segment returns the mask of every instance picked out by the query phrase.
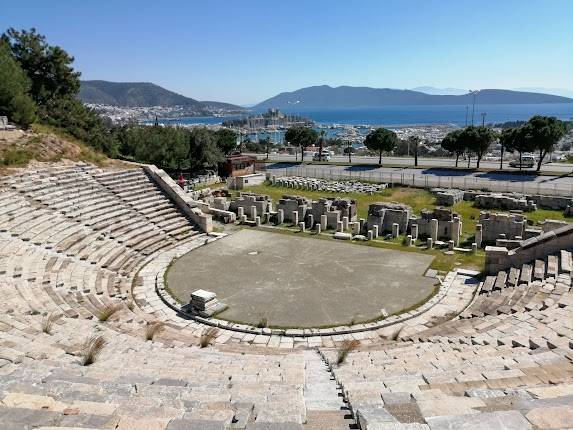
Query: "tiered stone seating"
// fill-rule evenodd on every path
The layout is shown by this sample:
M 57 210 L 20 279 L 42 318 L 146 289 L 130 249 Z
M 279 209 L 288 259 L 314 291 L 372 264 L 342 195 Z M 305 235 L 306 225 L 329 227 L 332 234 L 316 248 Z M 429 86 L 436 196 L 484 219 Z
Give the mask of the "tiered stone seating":
M 209 347 L 200 348 L 197 342 L 206 329 L 205 321 L 186 319 L 157 294 L 164 288 L 162 273 L 173 259 L 220 236 L 202 234 L 140 168 L 110 171 L 84 164 L 26 171 L 0 180 L 0 425 L 8 430 L 29 428 L 64 429 L 225 429 L 268 430 L 363 429 L 516 429 L 573 428 L 573 325 L 572 256 L 569 249 L 487 277 L 479 284 L 470 272 L 449 273 L 442 281 L 442 287 L 424 312 L 410 311 L 394 323 L 374 330 L 365 323 L 364 330 L 319 336 L 311 330 L 291 331 L 291 335 L 265 329 L 254 335 L 245 325 L 219 326 Z M 79 364 L 83 341 L 97 333 L 107 341 L 100 357 L 90 367 Z M 358 339 L 362 344 L 339 365 L 335 363 L 341 342 Z M 146 340 L 146 328 L 151 321 L 165 324 L 152 340 Z M 41 326 L 49 314 L 57 318 L 50 335 Z M 105 321 L 100 321 L 102 311 L 112 304 L 118 309 Z
M 345 363 L 332 369 L 350 407 L 363 429 L 394 428 L 409 428 L 452 429 L 456 428 L 495 429 L 567 428 L 571 422 L 570 408 L 573 400 L 573 365 L 561 350 L 537 349 L 533 351 L 524 346 L 514 347 L 507 345 L 457 345 L 437 343 L 414 343 L 371 348 L 350 353 Z M 336 360 L 336 351 L 327 350 L 323 352 L 332 363 Z

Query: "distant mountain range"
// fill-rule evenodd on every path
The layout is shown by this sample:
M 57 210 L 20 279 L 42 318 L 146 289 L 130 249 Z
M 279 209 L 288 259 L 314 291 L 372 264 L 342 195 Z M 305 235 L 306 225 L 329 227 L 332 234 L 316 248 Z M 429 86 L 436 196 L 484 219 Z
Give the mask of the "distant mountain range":
M 357 87 L 345 86 L 333 87 L 323 85 L 304 88 L 291 92 L 281 93 L 256 105 L 254 109 L 279 108 L 340 108 L 375 107 L 401 105 L 468 105 L 473 103 L 473 95 L 468 93 L 461 95 L 440 95 L 428 94 L 420 91 L 383 88 Z M 559 96 L 539 93 L 515 91 L 498 89 L 485 89 L 478 92 L 477 99 L 478 104 L 530 104 L 553 103 L 573 103 L 573 99 Z
M 240 112 L 245 111 L 245 108 L 233 104 L 211 101 L 200 101 L 172 92 L 152 83 L 142 82 L 114 82 L 98 80 L 91 80 L 89 81 L 81 81 L 81 87 L 79 95 L 80 99 L 85 103 L 109 105 L 127 107 L 143 107 L 160 106 L 164 107 L 183 106 L 199 113 L 207 115 L 215 111 L 233 111 Z
M 449 88 L 438 88 L 430 86 L 422 86 L 420 87 L 413 88 L 410 90 L 421 92 L 426 94 L 435 95 L 460 95 L 467 94 L 469 91 L 463 89 L 455 88 L 447 87 Z

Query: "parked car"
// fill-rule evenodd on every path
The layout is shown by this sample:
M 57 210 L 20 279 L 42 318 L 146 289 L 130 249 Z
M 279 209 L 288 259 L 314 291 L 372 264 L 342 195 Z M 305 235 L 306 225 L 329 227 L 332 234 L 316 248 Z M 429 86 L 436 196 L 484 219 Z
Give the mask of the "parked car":
M 331 160 L 331 156 L 330 151 L 322 151 L 322 153 L 316 152 L 313 155 L 313 161 L 329 161 Z
M 519 168 L 529 168 L 534 167 L 535 163 L 535 158 L 530 155 L 526 155 L 521 157 L 521 166 L 520 164 L 520 160 L 519 158 L 515 160 L 510 161 L 509 165 L 510 167 Z

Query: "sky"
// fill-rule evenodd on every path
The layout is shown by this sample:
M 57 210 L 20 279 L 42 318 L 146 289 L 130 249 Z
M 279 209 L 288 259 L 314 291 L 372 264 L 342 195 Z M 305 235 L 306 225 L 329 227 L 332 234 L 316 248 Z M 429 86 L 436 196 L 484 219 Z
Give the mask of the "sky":
M 384 88 L 412 88 L 420 86 L 449 87 L 465 89 L 503 88 L 561 88 L 573 91 L 573 0 L 380 0 L 342 1 L 334 0 L 154 1 L 138 0 L 26 1 L 0 0 L 0 33 L 10 27 L 21 29 L 36 28 L 52 44 L 60 45 L 75 57 L 75 68 L 82 72 L 82 79 L 134 82 L 152 82 L 168 89 L 199 100 L 213 100 L 241 104 L 253 104 L 280 93 L 314 85 L 345 85 Z

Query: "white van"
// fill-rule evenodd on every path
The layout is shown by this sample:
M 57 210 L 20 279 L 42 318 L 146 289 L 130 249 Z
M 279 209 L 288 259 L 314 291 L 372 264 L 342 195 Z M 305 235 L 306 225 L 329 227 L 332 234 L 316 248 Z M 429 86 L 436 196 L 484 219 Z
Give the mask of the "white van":
M 520 164 L 520 160 L 519 158 L 515 160 L 510 161 L 509 165 L 510 167 L 519 168 L 530 168 L 534 167 L 535 163 L 535 159 L 533 156 L 529 155 L 523 155 L 521 159 L 521 166 Z
M 313 155 L 313 161 L 329 161 L 331 160 L 331 156 L 330 151 L 327 151 L 323 150 L 321 155 L 319 152 L 315 152 Z

